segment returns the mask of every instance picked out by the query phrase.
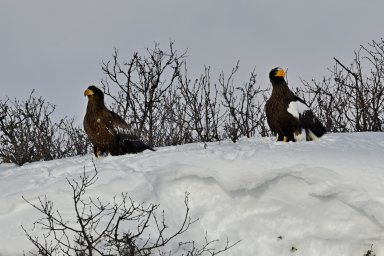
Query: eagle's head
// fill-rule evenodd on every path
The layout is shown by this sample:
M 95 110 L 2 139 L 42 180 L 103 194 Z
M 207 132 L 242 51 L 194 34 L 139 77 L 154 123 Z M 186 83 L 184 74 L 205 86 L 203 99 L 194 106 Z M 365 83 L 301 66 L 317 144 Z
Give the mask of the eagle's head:
M 284 81 L 285 73 L 285 72 L 282 68 L 278 67 L 276 67 L 270 71 L 269 76 L 270 80 L 272 83 L 273 84 L 277 82 Z
M 104 99 L 104 95 L 102 91 L 97 87 L 93 85 L 91 86 L 89 86 L 84 92 L 84 96 L 87 96 L 89 98 L 95 98 Z

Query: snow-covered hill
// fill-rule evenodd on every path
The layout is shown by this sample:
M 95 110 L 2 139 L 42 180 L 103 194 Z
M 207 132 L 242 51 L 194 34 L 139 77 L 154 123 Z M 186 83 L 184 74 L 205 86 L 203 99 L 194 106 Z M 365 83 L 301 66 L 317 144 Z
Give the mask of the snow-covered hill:
M 284 255 L 363 256 L 372 247 L 375 255 L 384 255 L 384 133 L 354 133 L 349 134 L 327 134 L 317 142 L 285 143 L 275 142 L 275 138 L 258 138 L 244 139 L 235 144 L 229 142 L 209 143 L 205 149 L 203 144 L 191 144 L 174 147 L 158 148 L 156 152 L 145 152 L 141 154 L 101 158 L 94 161 L 99 173 L 99 181 L 88 191 L 89 195 L 109 200 L 116 194 L 127 192 L 135 201 L 160 203 L 160 208 L 165 210 L 171 226 L 181 222 L 184 211 L 184 195 L 188 190 L 192 217 L 200 219 L 186 235 L 186 240 L 193 238 L 197 240 L 204 238 L 205 230 L 211 239 L 219 238 L 225 241 L 227 237 L 232 241 L 243 240 L 224 255 L 241 255 L 280 256 Z M 21 229 L 21 224 L 28 229 L 32 228 L 32 222 L 42 216 L 23 200 L 22 195 L 34 203 L 39 196 L 46 196 L 55 203 L 55 207 L 68 217 L 72 215 L 71 191 L 65 178 L 78 178 L 83 172 L 83 167 L 88 172 L 93 172 L 92 155 L 28 164 L 22 167 L 5 164 L 0 165 L 0 256 L 20 255 L 32 247 Z

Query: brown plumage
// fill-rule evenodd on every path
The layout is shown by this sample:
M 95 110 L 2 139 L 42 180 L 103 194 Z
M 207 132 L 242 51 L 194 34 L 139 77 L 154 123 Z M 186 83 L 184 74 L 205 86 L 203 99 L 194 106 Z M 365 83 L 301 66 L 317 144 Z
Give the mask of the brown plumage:
M 267 101 L 265 111 L 266 109 L 267 122 L 272 132 L 277 135 L 277 141 L 284 141 L 312 140 L 320 137 L 326 133 L 326 130 L 318 119 L 309 108 L 304 101 L 295 95 L 288 87 L 288 85 L 284 78 L 285 74 L 284 70 L 280 68 L 275 68 L 270 71 L 269 77 L 273 87 L 271 96 Z
M 88 103 L 86 112 L 83 123 L 85 131 L 94 147 L 94 153 L 97 158 L 102 154 L 120 155 L 128 153 L 136 153 L 141 152 L 147 149 L 154 150 L 143 142 L 142 142 L 138 136 L 132 134 L 130 127 L 120 116 L 106 108 L 104 101 L 104 95 L 102 91 L 95 86 L 88 86 L 83 95 L 88 97 Z

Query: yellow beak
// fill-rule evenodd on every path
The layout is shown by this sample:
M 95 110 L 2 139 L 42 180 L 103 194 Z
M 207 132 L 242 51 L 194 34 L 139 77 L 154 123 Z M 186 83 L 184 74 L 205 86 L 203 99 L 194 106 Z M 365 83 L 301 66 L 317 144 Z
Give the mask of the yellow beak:
M 89 96 L 94 94 L 92 90 L 88 89 L 87 88 L 84 92 L 84 96 Z
M 285 77 L 285 73 L 283 69 L 280 69 L 276 72 L 275 77 Z

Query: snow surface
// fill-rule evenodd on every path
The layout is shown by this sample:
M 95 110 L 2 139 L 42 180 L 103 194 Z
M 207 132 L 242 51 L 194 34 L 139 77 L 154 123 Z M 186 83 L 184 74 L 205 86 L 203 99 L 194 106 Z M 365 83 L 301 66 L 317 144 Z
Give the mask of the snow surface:
M 185 235 L 185 239 L 203 240 L 206 230 L 210 239 L 220 238 L 224 243 L 227 237 L 232 241 L 243 240 L 223 255 L 280 255 L 363 256 L 371 247 L 377 256 L 384 254 L 384 133 L 352 133 L 348 134 L 327 134 L 315 142 L 286 143 L 276 142 L 274 138 L 259 138 L 243 139 L 235 144 L 230 142 L 208 143 L 206 150 L 201 143 L 170 147 L 158 148 L 156 152 L 145 152 L 141 154 L 96 159 L 95 163 L 99 172 L 99 179 L 88 192 L 90 196 L 98 196 L 104 200 L 111 200 L 114 195 L 125 191 L 137 202 L 160 203 L 160 208 L 165 210 L 169 226 L 180 224 L 184 211 L 184 195 L 187 190 L 190 194 L 191 217 L 200 219 Z M 21 224 L 30 231 L 33 221 L 42 216 L 23 200 L 22 195 L 36 204 L 38 196 L 47 196 L 61 212 L 64 218 L 73 216 L 70 188 L 66 180 L 78 177 L 82 174 L 84 166 L 87 172 L 93 172 L 92 155 L 51 161 L 32 163 L 21 167 L 5 164 L 0 165 L 0 256 L 20 255 L 32 248 L 21 228 Z M 292 251 L 293 246 L 298 251 Z

